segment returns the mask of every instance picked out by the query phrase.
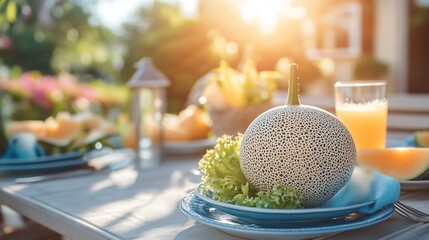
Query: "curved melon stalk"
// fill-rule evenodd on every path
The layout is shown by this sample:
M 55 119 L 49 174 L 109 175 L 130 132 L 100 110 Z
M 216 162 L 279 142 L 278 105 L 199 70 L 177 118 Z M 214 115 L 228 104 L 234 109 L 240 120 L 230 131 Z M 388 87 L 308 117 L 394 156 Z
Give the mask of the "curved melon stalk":
M 429 148 L 390 148 L 386 149 L 357 149 L 357 161 L 358 165 L 372 169 L 399 180 L 411 180 L 425 178 L 429 169 Z
M 297 106 L 301 104 L 299 99 L 299 95 L 298 72 L 298 65 L 296 64 L 291 64 L 290 67 L 290 75 L 288 91 L 288 98 L 287 105 L 292 106 Z

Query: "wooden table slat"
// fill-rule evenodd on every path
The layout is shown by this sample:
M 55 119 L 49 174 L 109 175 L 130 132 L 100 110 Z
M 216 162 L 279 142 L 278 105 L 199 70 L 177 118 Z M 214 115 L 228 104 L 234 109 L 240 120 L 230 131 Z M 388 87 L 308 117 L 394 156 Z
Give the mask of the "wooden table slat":
M 184 196 L 192 190 L 200 180 L 200 175 L 196 174 L 198 157 L 187 160 L 175 161 L 166 161 L 159 167 L 138 172 L 132 169 L 122 170 L 109 175 L 97 174 L 89 176 L 23 185 L 16 185 L 6 180 L 0 182 L 0 203 L 9 206 L 39 223 L 71 239 L 122 239 L 126 240 L 145 239 L 160 239 L 191 240 L 196 239 L 213 240 L 226 239 L 237 240 L 242 238 L 232 236 L 210 227 L 195 222 L 184 215 L 178 208 L 178 204 Z M 335 234 L 322 239 L 334 240 L 339 239 L 365 239 L 392 238 L 402 239 L 427 231 L 427 227 L 394 214 L 391 218 L 381 223 L 364 228 Z M 428 192 L 410 192 L 402 194 L 401 198 L 425 211 L 429 211 Z

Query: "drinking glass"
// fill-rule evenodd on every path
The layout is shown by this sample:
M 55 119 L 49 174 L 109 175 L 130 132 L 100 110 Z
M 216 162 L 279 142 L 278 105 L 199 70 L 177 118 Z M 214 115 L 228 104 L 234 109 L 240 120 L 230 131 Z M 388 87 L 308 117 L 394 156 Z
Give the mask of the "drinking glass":
M 385 148 L 386 141 L 388 102 L 386 96 L 386 87 L 387 85 L 385 81 L 350 81 L 348 82 L 339 82 L 335 83 L 335 105 L 336 115 L 347 128 L 351 134 L 357 148 Z

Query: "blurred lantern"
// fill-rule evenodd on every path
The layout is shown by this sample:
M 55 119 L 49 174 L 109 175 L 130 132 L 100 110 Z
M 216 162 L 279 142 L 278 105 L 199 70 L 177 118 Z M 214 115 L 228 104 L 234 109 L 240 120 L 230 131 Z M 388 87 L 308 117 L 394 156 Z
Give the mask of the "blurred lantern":
M 170 86 L 170 81 L 166 78 L 164 74 L 157 69 L 153 64 L 151 58 L 143 58 L 134 65 L 137 70 L 128 83 L 128 86 L 133 90 L 133 108 L 136 143 L 136 151 L 138 159 L 137 166 L 141 168 L 146 168 L 159 164 L 162 158 L 162 120 L 166 107 L 166 87 Z

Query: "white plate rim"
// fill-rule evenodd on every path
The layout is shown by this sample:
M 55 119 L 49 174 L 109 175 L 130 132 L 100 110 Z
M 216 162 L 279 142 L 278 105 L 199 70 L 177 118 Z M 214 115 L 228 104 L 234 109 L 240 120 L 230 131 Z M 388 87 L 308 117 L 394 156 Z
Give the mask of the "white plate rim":
M 213 147 L 216 143 L 216 138 L 211 137 L 213 138 L 207 138 L 199 140 L 188 141 L 178 142 L 180 141 L 173 142 L 175 141 L 168 141 L 163 143 L 163 150 L 167 153 L 189 152 L 193 152 L 202 151 Z

